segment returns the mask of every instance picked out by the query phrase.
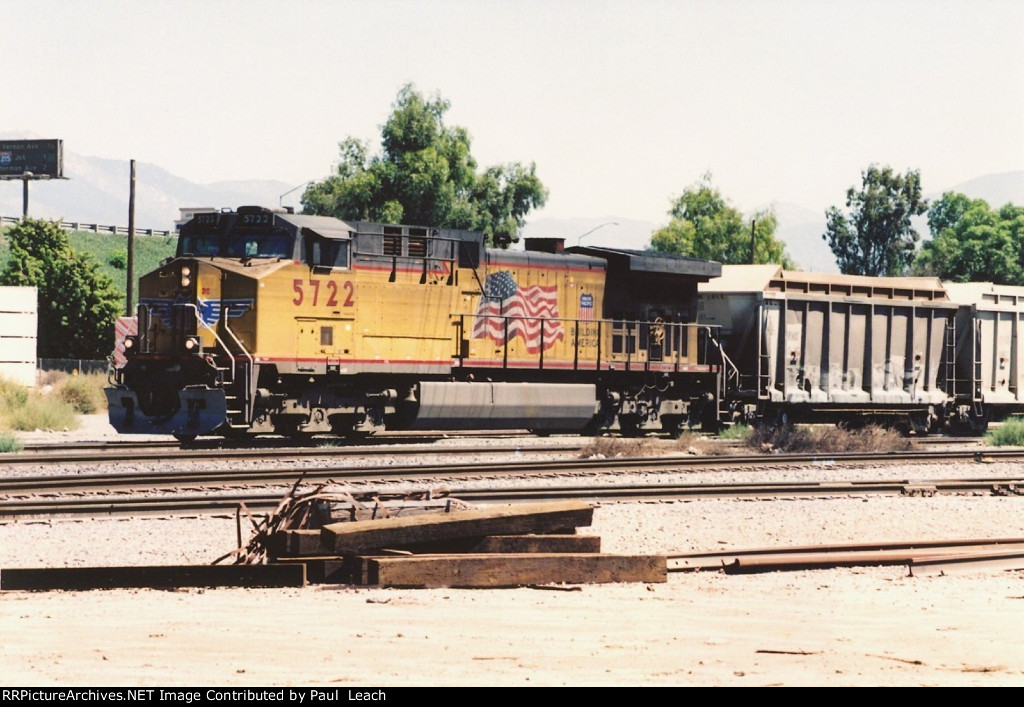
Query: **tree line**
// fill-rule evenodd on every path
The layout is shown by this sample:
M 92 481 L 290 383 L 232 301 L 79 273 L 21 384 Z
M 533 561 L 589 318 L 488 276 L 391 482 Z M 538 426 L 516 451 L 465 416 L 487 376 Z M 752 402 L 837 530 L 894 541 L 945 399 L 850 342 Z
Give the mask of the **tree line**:
M 472 154 L 469 130 L 445 124 L 444 117 L 451 104 L 439 95 L 425 96 L 410 84 L 401 88 L 381 132 L 380 150 L 372 155 L 369 145 L 350 136 L 341 142 L 334 173 L 307 186 L 301 200 L 304 213 L 359 220 L 468 229 L 484 232 L 490 245 L 506 248 L 518 241 L 527 213 L 544 205 L 549 193 L 538 176 L 535 164 L 510 163 L 481 169 Z M 950 191 L 930 205 L 923 196 L 919 170 L 896 174 L 891 167 L 871 165 L 861 175 L 861 187 L 851 186 L 846 193 L 845 210 L 832 206 L 826 212 L 826 229 L 822 236 L 832 250 L 841 273 L 873 276 L 932 275 L 951 281 L 980 281 L 1024 285 L 1024 206 L 1009 204 L 995 209 L 983 201 Z M 113 328 L 122 296 L 88 256 L 76 253 L 57 224 L 29 219 L 2 232 L 10 243 L 10 259 L 0 272 L 0 285 L 30 285 L 39 288 L 39 356 L 57 358 L 105 358 L 113 349 Z M 770 209 L 744 216 L 715 186 L 708 172 L 672 201 L 667 225 L 652 233 L 650 250 L 727 263 L 774 263 L 790 270 L 797 266 L 776 235 L 778 220 Z M 932 238 L 921 245 L 913 219 L 926 214 Z

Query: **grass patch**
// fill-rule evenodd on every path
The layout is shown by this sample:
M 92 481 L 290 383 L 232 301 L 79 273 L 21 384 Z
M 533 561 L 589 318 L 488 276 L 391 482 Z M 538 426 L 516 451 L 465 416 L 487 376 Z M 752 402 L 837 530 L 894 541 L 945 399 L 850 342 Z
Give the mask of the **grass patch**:
M 686 453 L 701 456 L 715 456 L 728 453 L 728 450 L 714 440 L 707 437 L 701 434 L 687 431 L 682 433 L 676 442 L 676 446 L 681 449 Z
M 798 453 L 888 452 L 903 451 L 911 448 L 911 441 L 895 430 L 873 425 L 858 429 L 850 430 L 835 426 L 820 425 L 806 426 L 787 425 L 775 427 L 756 427 L 747 439 L 747 445 L 761 451 L 770 452 L 776 451 Z
M 716 440 L 695 432 L 684 432 L 675 440 L 670 440 L 663 437 L 636 438 L 616 437 L 596 437 L 580 451 L 581 458 L 635 458 L 684 453 L 702 456 L 713 456 L 728 453 L 726 448 L 716 443 Z
M 79 414 L 90 414 L 106 410 L 106 399 L 102 389 L 106 383 L 106 375 L 94 373 L 93 374 L 67 375 L 55 385 L 55 392 L 58 398 L 68 404 Z
M 735 424 L 722 429 L 718 436 L 722 440 L 745 442 L 754 431 L 750 426 L 741 424 Z
M 986 444 L 992 446 L 1024 446 L 1024 419 L 1014 417 L 1008 419 L 999 426 L 994 428 L 986 433 L 985 438 Z
M 126 260 L 127 246 L 127 234 L 94 233 L 87 231 L 73 231 L 68 233 L 68 240 L 75 251 L 91 256 L 101 271 L 110 277 L 118 291 L 124 296 L 127 284 Z M 145 236 L 137 233 L 133 241 L 133 268 L 135 278 L 156 268 L 163 259 L 174 255 L 178 236 Z M 0 228 L 0 269 L 9 260 L 9 244 Z M 138 287 L 133 293 L 133 310 L 138 296 Z
M 79 424 L 74 406 L 52 394 L 46 394 L 31 390 L 10 381 L 0 379 L 0 431 L 68 430 L 77 428 Z
M 21 451 L 23 449 L 23 445 L 20 440 L 10 432 L 4 431 L 0 433 L 0 453 L 9 453 Z
M 655 441 L 639 438 L 596 437 L 580 451 L 581 458 L 631 458 L 651 456 L 657 453 Z

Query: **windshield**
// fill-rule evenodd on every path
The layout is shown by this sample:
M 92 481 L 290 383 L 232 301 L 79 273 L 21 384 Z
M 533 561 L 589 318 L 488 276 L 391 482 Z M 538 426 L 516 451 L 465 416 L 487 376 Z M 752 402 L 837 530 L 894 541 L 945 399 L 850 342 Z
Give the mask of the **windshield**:
M 242 235 L 234 236 L 230 239 L 226 256 L 245 259 L 252 258 L 292 258 L 292 248 L 291 237 L 285 234 L 258 234 L 256 235 Z
M 179 255 L 208 256 L 215 256 L 219 254 L 220 250 L 220 239 L 216 236 L 193 236 L 189 237 L 182 237 L 179 246 Z

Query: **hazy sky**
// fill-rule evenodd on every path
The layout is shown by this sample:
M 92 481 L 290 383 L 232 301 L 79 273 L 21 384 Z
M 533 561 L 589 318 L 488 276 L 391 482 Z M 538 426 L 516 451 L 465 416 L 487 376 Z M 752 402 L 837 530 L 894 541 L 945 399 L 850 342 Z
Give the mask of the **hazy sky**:
M 42 138 L 62 138 L 67 151 L 157 164 L 193 182 L 272 178 L 296 185 L 328 175 L 337 159 L 337 143 L 349 135 L 379 146 L 379 131 L 402 84 L 412 83 L 425 94 L 439 93 L 452 104 L 445 122 L 468 128 L 480 168 L 506 162 L 534 163 L 551 196 L 538 217 L 598 217 L 608 214 L 665 223 L 671 200 L 708 170 L 725 196 L 744 212 L 777 200 L 821 210 L 842 201 L 870 163 L 920 170 L 927 193 L 986 174 L 1024 169 L 1024 3 L 1019 0 L 908 0 L 835 2 L 794 0 L 471 1 L 189 0 L 134 2 L 114 0 L 0 0 L 0 132 L 29 131 Z

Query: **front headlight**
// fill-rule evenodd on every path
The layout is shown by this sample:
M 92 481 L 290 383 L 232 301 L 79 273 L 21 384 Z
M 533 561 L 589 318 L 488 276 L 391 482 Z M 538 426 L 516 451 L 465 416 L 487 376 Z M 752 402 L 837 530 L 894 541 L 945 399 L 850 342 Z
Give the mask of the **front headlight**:
M 200 341 L 198 337 L 194 336 L 190 336 L 185 338 L 184 343 L 184 347 L 185 351 L 191 353 L 195 353 L 199 351 Z

